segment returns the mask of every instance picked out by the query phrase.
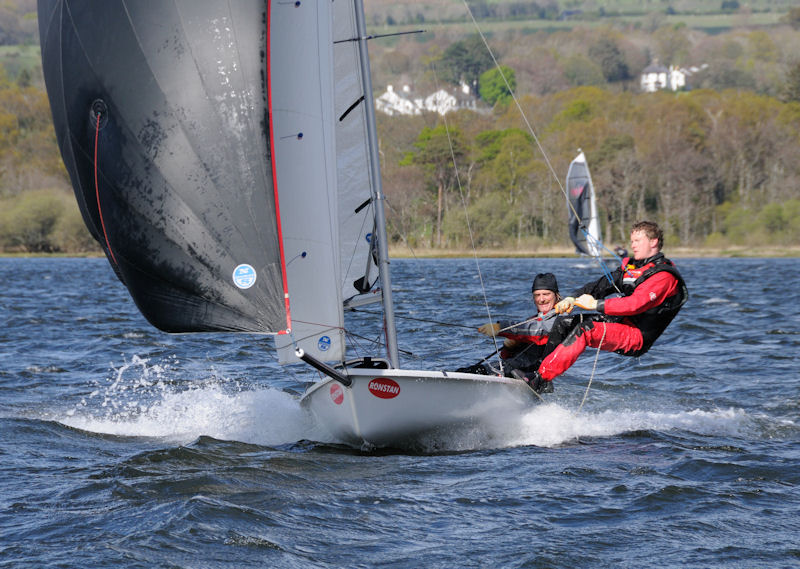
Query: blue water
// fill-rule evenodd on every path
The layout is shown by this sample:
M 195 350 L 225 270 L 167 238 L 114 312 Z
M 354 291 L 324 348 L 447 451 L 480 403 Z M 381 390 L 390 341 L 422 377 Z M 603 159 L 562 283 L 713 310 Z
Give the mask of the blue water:
M 800 259 L 679 259 L 693 297 L 651 352 L 638 361 L 602 352 L 594 374 L 595 352 L 590 350 L 560 379 L 550 401 L 517 418 L 507 432 L 475 432 L 432 442 L 431 449 L 362 451 L 332 442 L 302 414 L 297 397 L 314 377 L 304 366 L 277 367 L 270 340 L 251 336 L 165 335 L 143 320 L 104 259 L 0 259 L 0 567 L 637 567 L 800 567 L 800 372 Z M 453 368 L 487 356 L 495 347 L 473 329 L 488 318 L 473 260 L 394 260 L 393 264 L 401 343 L 405 367 Z M 481 260 L 481 271 L 493 318 L 523 318 L 530 314 L 529 282 L 535 272 L 554 271 L 566 291 L 600 275 L 596 268 L 570 259 Z

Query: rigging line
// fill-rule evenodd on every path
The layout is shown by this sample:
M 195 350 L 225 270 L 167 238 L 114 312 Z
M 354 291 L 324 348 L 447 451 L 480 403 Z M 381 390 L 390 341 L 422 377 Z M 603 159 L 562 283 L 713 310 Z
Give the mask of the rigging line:
M 475 326 L 462 325 L 464 324 L 458 324 L 430 319 L 419 318 L 395 313 L 395 317 L 409 320 L 437 324 L 445 326 L 464 328 L 473 330 Z M 350 309 L 350 311 L 365 314 L 380 316 L 380 313 L 367 310 L 361 310 L 354 308 Z
M 581 225 L 580 228 L 583 233 L 587 243 L 587 245 L 591 244 L 597 252 L 593 257 L 597 260 L 606 278 L 618 293 L 622 294 L 622 292 L 617 285 L 613 278 L 611 269 L 603 262 L 602 256 L 600 253 L 600 249 L 605 251 L 618 262 L 619 267 L 621 267 L 623 259 L 617 254 L 606 247 L 603 242 L 595 238 L 589 234 L 585 227 Z M 625 269 L 626 273 L 631 276 L 629 271 Z
M 576 414 L 581 411 L 583 406 L 587 399 L 588 395 L 593 379 L 595 375 L 597 365 L 599 358 L 600 352 L 604 339 L 606 335 L 607 327 L 607 323 L 603 321 L 603 333 L 600 341 L 598 345 L 592 370 L 583 398 L 576 413 Z
M 621 257 L 607 248 L 601 240 L 597 239 L 587 231 L 584 225 L 578 226 L 583 235 L 587 246 L 596 252 L 592 256 L 598 263 L 605 277 L 614 288 L 616 292 L 621 294 L 621 291 L 613 279 L 611 269 L 603 262 L 603 258 L 601 253 L 601 249 L 609 253 L 611 257 L 618 261 L 619 266 L 623 265 Z
M 455 176 L 464 213 L 474 260 L 481 288 L 484 304 L 489 322 L 492 322 L 492 315 L 487 296 L 485 284 L 477 255 L 473 231 L 471 227 L 470 219 L 462 184 L 461 185 L 460 174 L 455 156 L 453 144 L 446 113 L 443 113 L 442 118 L 447 136 L 452 161 L 454 166 Z M 434 80 L 437 90 L 439 89 L 438 75 L 435 64 L 431 61 L 431 65 L 433 72 Z M 497 338 L 493 333 L 492 338 L 494 345 L 499 353 L 500 348 L 498 344 Z M 498 358 L 501 372 L 503 372 L 503 366 L 502 359 Z
M 101 206 L 98 179 L 98 150 L 99 134 L 101 123 L 101 111 L 97 110 L 96 115 L 95 144 L 94 147 L 94 178 L 98 211 L 105 241 L 108 251 L 115 265 L 118 265 L 109 241 L 105 225 Z
M 361 339 L 375 346 L 379 346 L 383 344 L 380 334 L 374 339 L 364 336 L 357 334 L 346 328 L 344 328 L 344 332 L 348 337 Z M 416 357 L 414 353 L 407 350 L 399 349 L 399 353 L 400 352 L 407 356 L 412 357 Z M 352 341 L 352 345 L 358 347 L 358 343 Z
M 567 200 L 568 205 L 572 210 L 576 217 L 580 219 L 574 207 L 569 201 L 567 191 L 562 183 L 555 170 L 535 131 L 523 109 L 513 89 L 512 89 L 495 56 L 476 20 L 466 0 L 463 0 L 464 5 L 472 21 L 474 26 L 481 38 L 505 84 L 505 85 L 522 117 L 538 148 L 541 153 L 546 164 L 562 193 Z
M 466 0 L 464 0 L 465 7 L 471 18 L 473 23 L 493 61 L 497 70 L 501 76 L 508 91 L 511 95 L 514 102 L 538 148 L 548 168 L 565 198 L 568 206 L 571 210 L 576 219 L 580 220 L 581 218 L 576 209 L 569 199 L 568 193 L 557 174 L 541 142 L 517 98 L 516 94 L 511 87 L 502 69 L 478 24 Z M 608 272 L 604 271 L 604 274 L 611 283 L 617 288 Z M 603 265 L 602 258 L 598 253 L 592 256 L 597 259 L 600 264 Z M 581 227 L 585 235 L 589 236 L 584 227 Z
M 514 327 L 530 323 L 538 319 L 538 315 L 521 321 L 517 322 L 506 327 L 498 330 L 498 333 L 501 332 L 507 331 L 514 328 Z
M 406 234 L 407 232 L 405 227 L 403 227 L 403 232 L 400 236 L 404 243 L 411 253 L 414 259 L 417 260 L 418 258 L 414 250 L 408 241 Z M 397 211 L 392 205 L 388 198 L 387 198 L 385 202 L 390 209 L 393 213 L 397 213 Z M 402 218 L 402 216 L 398 215 L 398 218 Z
M 466 0 L 462 1 L 472 21 L 474 26 L 481 38 L 494 63 L 496 68 L 503 80 L 505 85 L 537 146 L 548 168 L 565 198 L 568 206 L 571 210 L 576 219 L 580 219 L 576 209 L 569 199 L 568 193 L 557 174 L 546 152 L 522 107 L 514 91 L 511 87 L 505 74 L 499 64 L 485 36 L 479 26 Z M 605 275 L 611 283 L 619 291 L 609 274 Z M 602 266 L 602 258 L 599 254 L 594 256 Z

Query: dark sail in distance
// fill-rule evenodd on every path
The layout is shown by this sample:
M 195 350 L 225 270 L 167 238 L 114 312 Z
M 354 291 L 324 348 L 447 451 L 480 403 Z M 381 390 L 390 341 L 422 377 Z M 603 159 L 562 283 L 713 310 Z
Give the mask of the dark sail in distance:
M 570 164 L 567 176 L 568 208 L 568 217 L 569 235 L 576 248 L 577 253 L 593 256 L 597 255 L 601 245 L 599 221 L 594 200 L 594 191 L 591 178 L 584 154 L 581 152 Z
M 278 332 L 288 328 L 288 311 L 271 154 L 270 130 L 267 2 L 252 0 L 229 2 L 202 0 L 143 1 L 139 0 L 39 0 L 38 9 L 43 68 L 59 146 L 85 222 L 144 316 L 155 326 L 169 332 L 229 331 Z

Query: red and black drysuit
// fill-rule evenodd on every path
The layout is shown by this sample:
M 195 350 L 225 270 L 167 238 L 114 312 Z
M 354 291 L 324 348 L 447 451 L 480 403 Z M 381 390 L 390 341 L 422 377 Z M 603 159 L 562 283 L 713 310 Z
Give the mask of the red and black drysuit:
M 548 337 L 558 316 L 554 309 L 544 314 L 540 313 L 517 325 L 510 321 L 499 321 L 500 330 L 497 335 L 514 341 L 515 345 L 509 347 L 505 346 L 501 349 L 500 354 L 506 372 L 516 369 L 523 372 L 534 371 L 538 368 L 545 354 L 545 347 L 548 341 Z
M 621 267 L 612 273 L 613 285 L 606 276 L 586 285 L 571 295 L 576 298 L 583 294 L 590 294 L 598 301 L 595 315 L 577 315 L 559 318 L 553 329 L 546 351 L 547 355 L 538 370 L 542 378 L 548 381 L 563 373 L 576 361 L 587 345 L 607 351 L 613 351 L 623 355 L 637 357 L 645 353 L 666 328 L 688 299 L 688 291 L 684 281 L 672 262 L 659 253 L 642 261 L 624 259 Z M 608 298 L 604 297 L 621 291 L 624 296 Z

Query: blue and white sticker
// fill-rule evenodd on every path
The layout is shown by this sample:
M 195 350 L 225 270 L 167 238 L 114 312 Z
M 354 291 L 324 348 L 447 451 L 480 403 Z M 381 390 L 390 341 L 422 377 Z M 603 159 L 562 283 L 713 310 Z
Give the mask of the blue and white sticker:
M 322 336 L 318 339 L 318 349 L 323 352 L 329 350 L 331 346 L 331 338 L 326 335 Z
M 250 264 L 240 264 L 233 270 L 233 281 L 236 286 L 241 289 L 247 289 L 251 287 L 255 284 L 257 276 L 255 269 Z

